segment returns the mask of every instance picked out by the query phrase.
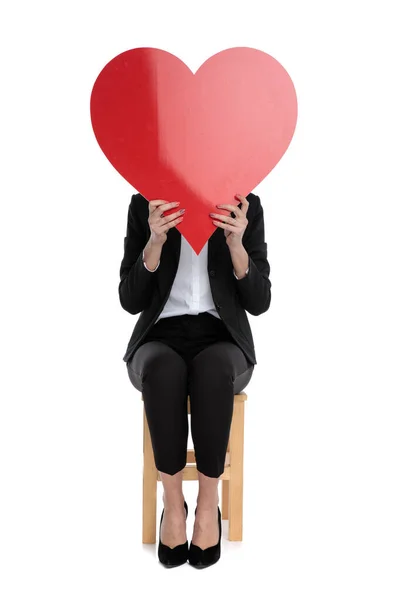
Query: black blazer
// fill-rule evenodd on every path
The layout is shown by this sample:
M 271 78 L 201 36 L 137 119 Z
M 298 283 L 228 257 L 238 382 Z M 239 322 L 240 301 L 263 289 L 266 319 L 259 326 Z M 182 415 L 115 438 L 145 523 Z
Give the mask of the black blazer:
M 233 266 L 223 229 L 218 227 L 209 239 L 208 258 L 208 270 L 211 290 L 216 309 L 231 334 L 252 364 L 257 364 L 252 334 L 246 311 L 253 315 L 260 315 L 268 310 L 271 300 L 270 266 L 267 259 L 267 245 L 264 239 L 264 230 L 263 209 L 259 197 L 251 193 L 247 197 L 249 204 L 247 215 L 248 224 L 243 236 L 243 244 L 249 256 L 249 271 L 244 278 L 237 280 L 233 273 Z M 163 244 L 159 268 L 153 272 L 147 271 L 142 260 L 142 252 L 151 234 L 148 223 L 149 213 L 148 201 L 140 194 L 134 194 L 129 205 L 126 236 L 124 240 L 124 254 L 120 269 L 119 297 L 122 307 L 132 315 L 141 313 L 135 325 L 123 359 L 127 363 L 141 341 L 148 332 L 162 311 L 168 299 L 177 270 L 179 261 L 182 235 L 174 226 L 167 232 L 167 241 Z

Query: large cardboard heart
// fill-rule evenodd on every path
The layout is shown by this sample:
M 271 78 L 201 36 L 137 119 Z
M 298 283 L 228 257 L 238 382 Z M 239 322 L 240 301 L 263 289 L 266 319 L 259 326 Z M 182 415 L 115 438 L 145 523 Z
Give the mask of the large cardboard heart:
M 126 51 L 113 58 L 100 72 L 92 89 L 90 105 L 92 125 L 97 140 L 104 154 L 119 173 L 148 200 L 159 199 L 181 202 L 180 208 L 186 208 L 184 219 L 177 227 L 198 255 L 215 229 L 208 212 L 229 214 L 214 205 L 222 203 L 239 204 L 234 194 L 246 195 L 263 180 L 283 156 L 293 136 L 297 118 L 297 98 L 292 80 L 280 63 L 268 54 L 254 48 L 238 47 L 221 51 L 205 61 L 195 74 L 179 59 L 169 52 L 153 48 L 138 48 Z M 164 213 L 169 215 L 174 209 Z

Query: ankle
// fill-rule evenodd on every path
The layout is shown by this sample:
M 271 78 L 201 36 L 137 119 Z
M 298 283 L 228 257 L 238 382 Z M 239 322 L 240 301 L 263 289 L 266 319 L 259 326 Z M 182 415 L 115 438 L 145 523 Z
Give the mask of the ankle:
M 183 510 L 184 506 L 184 497 L 183 493 L 165 493 L 164 491 L 163 497 L 163 501 L 165 510 L 175 510 L 179 511 Z
M 216 494 L 204 496 L 199 495 L 197 499 L 197 511 L 215 511 L 219 503 L 219 497 L 217 492 Z

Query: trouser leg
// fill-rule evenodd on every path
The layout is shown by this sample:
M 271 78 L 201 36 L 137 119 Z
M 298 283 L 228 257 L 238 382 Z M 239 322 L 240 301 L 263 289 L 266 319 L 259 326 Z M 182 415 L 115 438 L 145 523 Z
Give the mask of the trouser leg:
M 129 378 L 136 389 L 142 392 L 143 398 L 152 444 L 156 466 L 159 471 L 172 475 L 183 469 L 186 463 L 188 432 L 187 397 L 187 366 L 185 360 L 174 350 L 162 342 L 158 341 L 149 341 L 139 347 L 127 365 Z
M 254 369 L 254 365 L 249 365 L 243 352 L 238 346 L 231 342 L 223 341 L 210 345 L 198 353 L 189 364 L 189 391 L 191 402 L 191 432 L 195 451 L 197 468 L 202 473 L 210 477 L 219 477 L 223 472 L 232 419 L 234 395 L 243 390 L 250 380 Z

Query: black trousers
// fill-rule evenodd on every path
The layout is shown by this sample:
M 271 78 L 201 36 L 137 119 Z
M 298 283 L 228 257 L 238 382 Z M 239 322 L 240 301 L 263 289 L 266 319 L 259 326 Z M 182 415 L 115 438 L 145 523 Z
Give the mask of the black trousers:
M 197 315 L 182 315 L 160 319 L 145 337 L 127 364 L 128 375 L 133 386 L 142 393 L 156 465 L 159 471 L 173 475 L 185 467 L 189 426 L 187 410 L 187 395 L 190 394 L 191 412 L 190 419 L 192 436 L 198 471 L 210 477 L 219 477 L 223 472 L 232 419 L 234 395 L 242 391 L 250 381 L 254 368 L 230 334 L 223 321 L 204 311 Z

